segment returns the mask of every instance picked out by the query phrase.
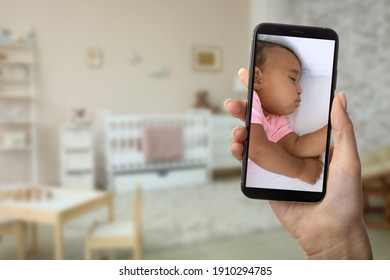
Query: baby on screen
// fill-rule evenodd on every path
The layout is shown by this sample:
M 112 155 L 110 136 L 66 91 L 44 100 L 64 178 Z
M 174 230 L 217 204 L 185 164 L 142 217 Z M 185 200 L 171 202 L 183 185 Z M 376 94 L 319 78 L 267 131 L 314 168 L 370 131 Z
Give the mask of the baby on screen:
M 325 151 L 326 145 L 327 125 L 316 131 L 299 136 L 291 128 L 287 120 L 287 115 L 293 114 L 300 105 L 302 89 L 299 84 L 300 78 L 302 73 L 300 60 L 294 52 L 286 46 L 265 41 L 258 41 L 256 47 L 255 71 L 253 79 L 253 93 L 250 132 L 248 171 L 260 167 L 270 172 L 297 179 L 313 185 L 321 175 L 323 164 L 319 156 Z

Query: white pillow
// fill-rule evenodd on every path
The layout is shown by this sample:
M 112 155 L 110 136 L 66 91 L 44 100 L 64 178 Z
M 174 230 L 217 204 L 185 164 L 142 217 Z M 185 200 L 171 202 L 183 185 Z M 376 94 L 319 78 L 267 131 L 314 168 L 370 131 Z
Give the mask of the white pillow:
M 292 114 L 288 116 L 288 120 L 295 133 L 302 135 L 319 129 L 327 124 L 328 118 L 330 100 L 331 78 L 330 76 L 302 76 L 300 83 L 303 90 L 301 97 L 301 103 L 299 108 Z

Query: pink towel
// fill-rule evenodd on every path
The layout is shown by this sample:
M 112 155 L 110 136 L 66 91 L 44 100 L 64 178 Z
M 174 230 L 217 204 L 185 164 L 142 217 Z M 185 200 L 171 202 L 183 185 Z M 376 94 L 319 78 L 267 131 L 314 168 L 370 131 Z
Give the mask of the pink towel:
M 155 163 L 171 161 L 176 161 L 182 159 L 183 155 L 183 146 L 182 127 L 178 125 L 149 125 L 144 127 L 143 132 L 142 145 L 144 153 L 146 163 Z

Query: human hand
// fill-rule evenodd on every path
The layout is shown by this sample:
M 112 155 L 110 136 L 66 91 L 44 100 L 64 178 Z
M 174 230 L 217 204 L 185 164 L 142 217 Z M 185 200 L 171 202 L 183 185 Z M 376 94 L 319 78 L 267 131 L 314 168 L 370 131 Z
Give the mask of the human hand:
M 363 212 L 361 185 L 361 167 L 352 123 L 347 112 L 347 102 L 345 96 L 342 92 L 334 98 L 331 116 L 334 139 L 334 147 L 331 152 L 327 185 L 327 192 L 324 198 L 320 203 L 314 204 L 293 203 L 280 201 L 269 201 L 270 205 L 277 218 L 286 229 L 300 244 L 309 259 L 372 259 L 371 246 L 363 220 Z M 242 161 L 243 143 L 248 135 L 244 125 L 233 129 L 233 138 L 230 148 L 233 156 Z M 245 120 L 247 102 L 243 100 L 226 100 L 225 105 L 229 113 L 238 119 Z M 248 70 L 239 70 L 240 79 L 246 86 L 248 79 Z
M 320 157 L 316 157 L 318 158 L 303 158 L 302 160 L 303 164 L 302 171 L 298 178 L 300 180 L 309 184 L 314 185 L 322 173 L 323 163 L 320 159 Z

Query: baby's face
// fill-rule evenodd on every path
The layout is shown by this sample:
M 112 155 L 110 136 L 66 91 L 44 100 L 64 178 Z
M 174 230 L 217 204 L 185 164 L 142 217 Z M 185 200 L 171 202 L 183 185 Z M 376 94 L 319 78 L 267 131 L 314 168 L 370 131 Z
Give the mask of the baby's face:
M 294 54 L 283 48 L 276 47 L 269 50 L 265 67 L 261 74 L 261 82 L 260 89 L 257 91 L 260 97 L 263 108 L 265 114 L 288 115 L 294 112 L 300 105 L 300 95 L 302 91 L 299 85 L 299 81 L 301 76 L 301 67 L 300 63 Z

